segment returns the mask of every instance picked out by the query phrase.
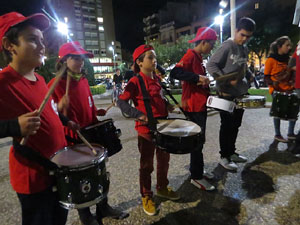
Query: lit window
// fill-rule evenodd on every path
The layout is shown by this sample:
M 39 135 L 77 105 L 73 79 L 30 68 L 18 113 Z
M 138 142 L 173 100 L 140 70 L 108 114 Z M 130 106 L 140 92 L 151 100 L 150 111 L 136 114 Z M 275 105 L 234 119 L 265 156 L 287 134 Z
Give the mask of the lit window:
M 99 26 L 99 31 L 104 31 L 104 27 L 103 26 Z
M 255 3 L 255 9 L 259 9 L 259 3 Z
M 97 17 L 97 21 L 100 23 L 103 23 L 103 17 Z

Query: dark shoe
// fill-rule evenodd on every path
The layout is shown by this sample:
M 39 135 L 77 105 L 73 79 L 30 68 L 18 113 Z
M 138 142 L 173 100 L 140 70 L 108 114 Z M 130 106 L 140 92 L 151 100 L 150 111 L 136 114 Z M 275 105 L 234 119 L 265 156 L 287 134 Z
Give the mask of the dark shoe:
M 289 141 L 296 140 L 296 135 L 294 134 L 288 134 L 287 137 Z
M 115 219 L 123 219 L 128 217 L 129 215 L 129 213 L 121 211 L 117 209 L 111 207 L 111 206 L 107 204 L 104 206 L 100 206 L 100 208 L 97 204 L 97 218 L 102 217 L 100 218 L 109 217 Z
M 79 209 L 78 211 L 80 220 L 82 225 L 102 225 L 102 221 L 101 223 L 98 223 L 96 219 L 94 217 L 90 212 L 89 208 L 85 208 L 83 209 Z
M 277 135 L 273 138 L 279 142 L 287 143 L 289 141 L 287 140 L 280 135 Z

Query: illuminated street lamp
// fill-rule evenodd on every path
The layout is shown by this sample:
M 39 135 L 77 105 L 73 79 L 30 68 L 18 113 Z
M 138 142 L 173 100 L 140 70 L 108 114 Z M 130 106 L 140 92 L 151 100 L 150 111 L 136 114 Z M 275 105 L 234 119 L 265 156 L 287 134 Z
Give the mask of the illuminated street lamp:
M 222 43 L 223 39 L 223 28 L 224 16 L 220 15 L 219 15 L 215 17 L 215 24 L 218 24 L 220 27 L 220 43 Z
M 111 46 L 110 45 L 109 50 L 112 51 L 113 55 L 113 62 L 114 66 L 113 67 L 115 72 L 115 55 L 116 57 L 114 50 L 115 49 Z

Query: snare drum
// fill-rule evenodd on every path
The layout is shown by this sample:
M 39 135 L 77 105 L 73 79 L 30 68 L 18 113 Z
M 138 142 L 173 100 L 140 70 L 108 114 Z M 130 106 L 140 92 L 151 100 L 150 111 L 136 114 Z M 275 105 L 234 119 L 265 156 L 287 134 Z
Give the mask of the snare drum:
M 266 100 L 265 96 L 245 96 L 242 98 L 237 98 L 236 100 L 237 108 L 261 108 L 265 107 L 265 104 Z
M 297 93 L 289 93 L 274 91 L 274 95 L 270 112 L 270 116 L 271 116 L 285 120 L 289 120 L 293 121 L 297 120 L 298 116 L 299 108 L 299 100 L 296 94 Z
M 59 168 L 55 171 L 56 185 L 59 197 L 59 201 L 62 206 L 67 209 L 76 209 L 88 207 L 96 204 L 102 200 L 107 195 L 109 187 L 109 175 L 106 171 L 105 158 L 106 160 L 106 149 L 99 145 L 93 145 L 98 154 L 96 157 L 89 148 L 83 144 L 79 144 L 64 148 L 56 153 L 51 157 L 51 161 L 58 165 Z
M 158 120 L 157 130 L 154 136 L 156 145 L 167 152 L 177 154 L 187 154 L 199 149 L 204 142 L 204 138 L 202 134 L 201 135 L 201 130 L 200 126 L 193 122 L 182 119 L 167 119 L 165 120 Z
M 227 99 L 220 98 L 216 96 L 209 96 L 207 100 L 206 106 L 209 107 L 225 111 L 229 112 L 233 112 L 236 105 L 233 101 L 225 100 Z
M 117 153 L 122 149 L 122 145 L 120 140 L 119 138 L 121 135 L 121 130 L 116 128 L 113 123 L 113 119 L 106 119 L 108 120 L 101 121 L 95 124 L 85 127 L 81 129 L 81 134 L 90 142 L 99 144 L 107 148 L 108 153 L 108 157 L 109 157 Z

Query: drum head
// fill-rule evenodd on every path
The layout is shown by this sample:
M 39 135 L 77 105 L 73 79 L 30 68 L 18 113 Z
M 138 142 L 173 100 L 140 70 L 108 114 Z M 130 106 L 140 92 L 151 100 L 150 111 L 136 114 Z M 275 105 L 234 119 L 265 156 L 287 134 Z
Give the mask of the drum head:
M 94 155 L 90 148 L 83 144 L 77 144 L 79 145 L 70 146 L 66 147 L 63 149 L 57 152 L 51 157 L 51 161 L 55 163 L 60 166 L 77 167 L 81 166 L 88 165 L 100 159 L 100 158 L 104 158 L 105 154 L 105 148 L 99 145 L 93 145 L 94 149 L 98 152 L 97 156 Z
M 169 119 L 167 120 L 158 120 L 157 129 L 158 132 L 167 135 L 177 137 L 185 137 L 199 134 L 201 131 L 201 130 L 200 126 L 193 122 L 181 119 Z

